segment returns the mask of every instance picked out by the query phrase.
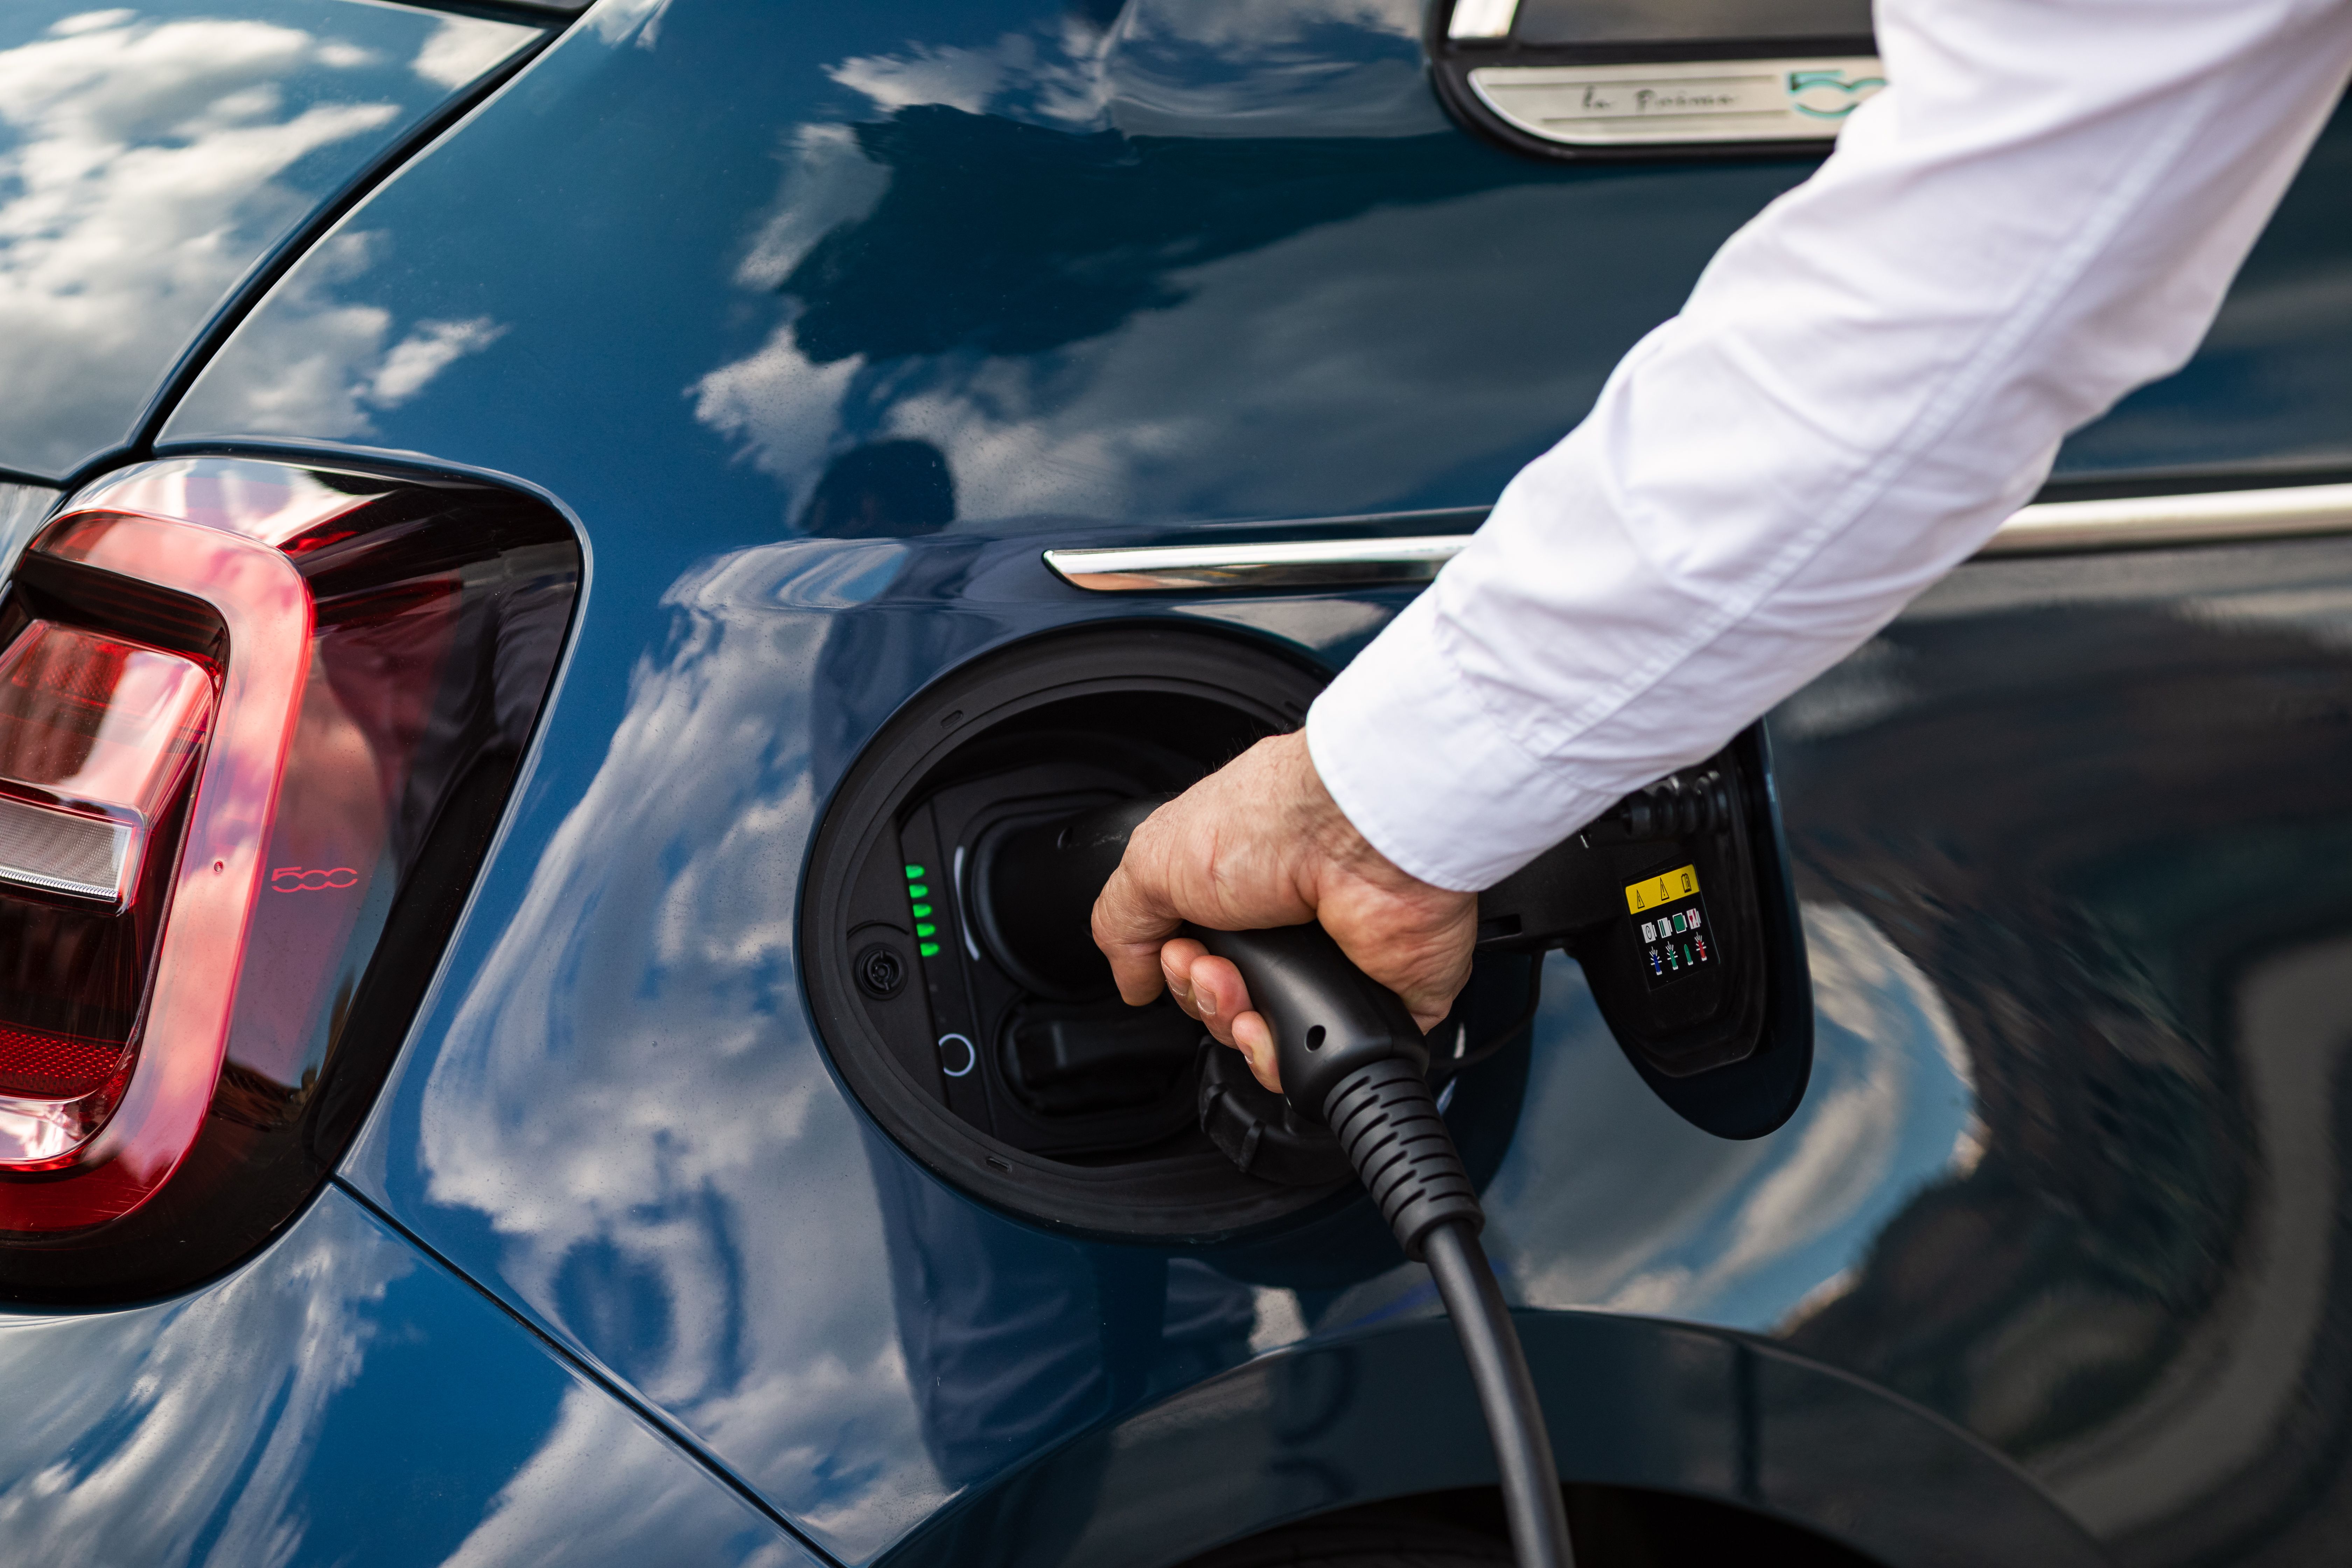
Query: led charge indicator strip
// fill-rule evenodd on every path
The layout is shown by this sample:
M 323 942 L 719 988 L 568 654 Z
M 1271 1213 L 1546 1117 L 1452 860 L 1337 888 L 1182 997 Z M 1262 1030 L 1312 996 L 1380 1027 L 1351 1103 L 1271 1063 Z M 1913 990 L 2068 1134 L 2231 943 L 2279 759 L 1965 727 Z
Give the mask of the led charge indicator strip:
M 928 901 L 931 891 L 925 879 L 928 874 L 925 867 L 919 864 L 908 863 L 903 867 L 920 956 L 929 958 L 939 954 L 940 947 L 937 941 L 938 928 L 934 921 L 934 907 Z

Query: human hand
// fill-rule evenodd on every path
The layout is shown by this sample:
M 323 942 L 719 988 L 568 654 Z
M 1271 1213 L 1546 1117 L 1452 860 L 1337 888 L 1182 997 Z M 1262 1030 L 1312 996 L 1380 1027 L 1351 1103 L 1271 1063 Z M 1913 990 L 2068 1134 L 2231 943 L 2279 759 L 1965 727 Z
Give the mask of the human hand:
M 1281 1087 L 1269 1027 L 1250 1003 L 1239 969 L 1194 941 L 1173 936 L 1183 921 L 1214 930 L 1250 930 L 1319 921 L 1352 963 L 1401 996 L 1423 1031 L 1444 1017 L 1467 979 L 1475 931 L 1476 895 L 1433 887 L 1395 867 L 1356 831 L 1322 784 L 1301 731 L 1268 737 L 1157 811 L 1132 832 L 1122 860 L 1093 908 L 1092 934 L 1110 961 L 1121 996 L 1139 1006 L 1167 989 L 1220 1043 L 1241 1049 L 1259 1083 L 1277 1092 Z

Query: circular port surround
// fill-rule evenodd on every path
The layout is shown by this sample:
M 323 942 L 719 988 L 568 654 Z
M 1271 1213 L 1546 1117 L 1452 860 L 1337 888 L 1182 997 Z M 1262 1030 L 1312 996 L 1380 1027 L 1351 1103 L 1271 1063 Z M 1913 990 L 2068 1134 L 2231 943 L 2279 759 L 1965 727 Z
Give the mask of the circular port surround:
M 1297 728 L 1328 673 L 1266 642 L 1163 620 L 1091 626 L 995 650 L 919 692 L 868 744 L 835 795 L 817 836 L 804 887 L 801 942 L 813 1010 L 831 1061 L 853 1095 L 894 1141 L 938 1175 L 985 1202 L 1031 1219 L 1116 1240 L 1213 1243 L 1342 1202 L 1353 1181 L 1290 1186 L 1241 1173 L 1197 1127 L 1121 1157 L 1116 1150 L 1062 1159 L 1013 1147 L 956 1114 L 917 1078 L 877 1026 L 857 981 L 867 939 L 854 931 L 850 889 L 904 816 L 940 792 L 1042 749 L 1114 757 L 1141 792 L 1174 792 L 1244 749 L 1255 738 Z M 1467 1114 L 1517 1119 L 1517 1080 L 1481 1095 L 1475 1072 L 1464 1075 L 1452 1121 Z

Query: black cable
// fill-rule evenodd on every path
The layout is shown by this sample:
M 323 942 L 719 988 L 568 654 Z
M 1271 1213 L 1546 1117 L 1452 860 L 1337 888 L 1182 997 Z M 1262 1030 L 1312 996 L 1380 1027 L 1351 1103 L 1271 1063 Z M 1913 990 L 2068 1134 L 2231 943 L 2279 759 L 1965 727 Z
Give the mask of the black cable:
M 1484 1217 L 1465 1168 L 1418 1065 L 1404 1058 L 1390 1058 L 1359 1068 L 1334 1088 L 1324 1104 L 1324 1115 L 1409 1257 L 1427 1262 L 1457 1332 L 1490 1434 L 1518 1568 L 1573 1568 L 1564 1508 L 1541 1408 L 1516 1329 L 1477 1237 Z
M 1573 1568 L 1563 1500 L 1537 1392 L 1515 1327 L 1474 1228 L 1453 1221 L 1433 1227 L 1424 1238 L 1425 1258 L 1452 1319 L 1472 1375 L 1494 1447 L 1509 1528 L 1519 1568 Z
M 1428 1262 L 1459 1336 L 1494 1447 L 1513 1544 L 1520 1568 L 1573 1568 L 1563 1502 L 1538 1401 L 1516 1330 L 1476 1237 L 1485 1221 L 1473 1184 L 1437 1108 L 1426 1076 L 1427 1048 L 1422 1031 L 1396 994 L 1356 969 L 1323 927 L 1310 923 L 1237 933 L 1184 926 L 1183 932 L 1238 966 L 1275 1038 L 1282 1079 L 1294 1110 L 1321 1113 L 1410 1259 Z M 1149 800 L 1124 802 L 1063 823 L 1006 837 L 976 870 L 997 910 L 980 926 L 992 950 L 1022 953 L 1007 971 L 1055 970 L 1068 952 L 1086 954 L 1092 905 L 1121 858 L 1129 836 L 1153 807 Z M 1540 994 L 1530 986 L 1529 1013 Z

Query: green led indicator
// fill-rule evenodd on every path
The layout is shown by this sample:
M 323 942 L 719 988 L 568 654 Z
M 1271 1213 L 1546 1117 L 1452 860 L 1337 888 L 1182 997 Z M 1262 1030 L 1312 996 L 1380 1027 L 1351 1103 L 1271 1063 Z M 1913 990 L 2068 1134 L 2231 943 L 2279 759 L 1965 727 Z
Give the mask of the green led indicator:
M 926 875 L 925 869 L 922 866 L 915 864 L 908 864 L 904 867 L 905 876 L 910 880 L 921 879 Z
M 916 883 L 909 886 L 908 891 L 913 899 L 919 900 L 928 898 L 929 890 L 925 884 Z
M 919 944 L 919 950 L 921 956 L 927 958 L 938 955 L 940 950 L 939 943 L 929 942 L 924 942 Z
M 919 922 L 916 927 L 916 932 L 919 938 L 929 938 L 937 935 L 937 928 L 933 924 Z
M 925 903 L 917 903 L 912 906 L 912 912 L 918 919 L 928 918 L 933 913 L 931 906 Z

